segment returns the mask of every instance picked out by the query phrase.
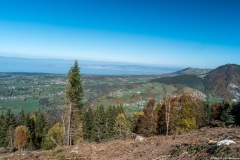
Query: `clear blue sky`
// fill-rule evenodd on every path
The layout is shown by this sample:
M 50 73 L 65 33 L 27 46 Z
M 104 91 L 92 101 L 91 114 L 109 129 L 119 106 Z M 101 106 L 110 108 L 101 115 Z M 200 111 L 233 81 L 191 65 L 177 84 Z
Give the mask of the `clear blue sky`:
M 0 56 L 7 56 L 37 58 L 71 59 L 116 62 L 123 62 L 135 64 L 142 64 L 189 67 L 213 68 L 228 63 L 233 63 L 240 64 L 240 0 L 132 0 L 44 0 L 0 0 Z

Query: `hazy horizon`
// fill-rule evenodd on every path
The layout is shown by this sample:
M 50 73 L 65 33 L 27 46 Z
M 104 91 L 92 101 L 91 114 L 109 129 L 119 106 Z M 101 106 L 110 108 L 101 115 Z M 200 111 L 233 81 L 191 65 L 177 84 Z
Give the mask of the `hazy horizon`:
M 154 66 L 125 63 L 104 62 L 96 61 L 86 61 L 78 60 L 81 71 L 82 74 L 115 75 L 160 75 L 177 71 L 184 68 L 179 67 L 169 66 Z M 74 60 L 52 59 L 38 59 L 10 57 L 6 57 L 0 56 L 0 72 L 25 72 L 44 73 L 67 74 L 69 70 L 74 64 Z
M 162 1 L 152 0 L 148 1 L 144 0 L 117 0 L 113 1 L 105 0 L 80 1 L 72 0 L 67 1 L 45 0 L 24 0 L 20 1 L 16 0 L 0 2 L 0 56 L 25 58 L 77 60 L 121 63 L 155 66 L 177 66 L 183 68 L 189 67 L 198 68 L 215 68 L 221 65 L 229 63 L 240 64 L 240 43 L 239 39 L 240 35 L 240 22 L 237 20 L 240 14 L 239 6 L 240 1 L 234 0 L 225 1 L 223 0 L 198 0 L 194 1 L 190 0 L 177 1 L 179 0 Z

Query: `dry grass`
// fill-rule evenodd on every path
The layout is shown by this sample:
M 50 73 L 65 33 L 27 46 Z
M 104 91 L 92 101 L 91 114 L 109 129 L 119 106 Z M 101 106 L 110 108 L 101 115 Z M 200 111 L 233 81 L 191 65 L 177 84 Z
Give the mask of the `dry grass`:
M 240 152 L 240 128 L 202 128 L 202 129 L 194 131 L 188 134 L 171 136 L 156 136 L 148 138 L 141 142 L 137 141 L 134 141 L 134 139 L 120 140 L 114 140 L 109 142 L 99 143 L 89 143 L 85 142 L 71 147 L 63 147 L 57 151 L 29 152 L 19 152 L 0 154 L 0 159 L 14 159 L 19 160 L 38 159 L 43 160 L 48 159 L 65 160 L 63 159 L 84 160 L 90 159 L 93 160 L 125 160 L 140 159 L 147 160 L 152 159 L 152 160 L 175 159 L 190 159 L 188 160 L 197 159 L 208 159 L 219 156 L 225 158 L 230 156 L 235 158 L 240 157 L 239 150 Z M 225 138 L 233 140 L 237 143 L 232 145 L 228 148 L 218 148 L 210 145 L 207 143 L 211 140 L 219 141 L 225 139 Z

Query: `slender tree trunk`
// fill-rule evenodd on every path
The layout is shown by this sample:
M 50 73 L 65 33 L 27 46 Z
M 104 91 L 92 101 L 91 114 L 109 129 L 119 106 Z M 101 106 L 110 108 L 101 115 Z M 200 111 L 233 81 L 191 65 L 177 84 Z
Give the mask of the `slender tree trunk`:
M 10 138 L 9 136 L 10 140 L 9 138 L 10 143 L 9 141 L 11 150 L 13 149 L 13 143 L 12 130 L 12 126 L 10 126 L 9 129 L 10 135 L 9 133 Z
M 122 129 L 120 124 L 120 138 L 122 135 Z
M 168 122 L 167 109 L 167 105 L 166 107 L 166 136 L 168 136 Z
M 72 110 L 72 102 L 70 102 L 69 115 L 68 119 L 69 118 L 68 124 L 68 128 L 67 141 L 67 145 L 69 145 L 70 147 L 71 143 L 71 124 Z
M 72 144 L 71 141 L 72 143 L 72 138 L 71 127 L 70 129 L 70 133 L 69 138 L 70 136 L 69 141 L 69 146 L 73 145 Z
M 153 125 L 152 124 L 153 118 L 154 106 L 153 106 L 151 111 L 151 115 L 150 126 L 151 127 L 150 130 L 150 134 L 152 134 L 153 129 Z
M 170 114 L 170 96 L 169 98 L 168 106 L 167 117 L 167 136 L 168 134 L 169 128 Z
M 165 116 L 166 130 L 166 137 L 168 134 L 168 129 L 167 116 L 167 107 L 166 100 L 167 102 L 166 94 L 164 98 L 165 112 Z
M 165 98 L 165 113 L 166 127 L 166 136 L 168 136 L 169 127 L 170 115 L 169 117 L 170 111 L 170 96 L 168 100 L 166 96 Z M 168 106 L 166 102 L 166 101 L 168 101 Z
M 62 117 L 61 115 L 63 126 L 63 143 L 65 146 L 66 142 L 66 130 L 65 123 L 63 115 L 63 114 L 62 112 Z

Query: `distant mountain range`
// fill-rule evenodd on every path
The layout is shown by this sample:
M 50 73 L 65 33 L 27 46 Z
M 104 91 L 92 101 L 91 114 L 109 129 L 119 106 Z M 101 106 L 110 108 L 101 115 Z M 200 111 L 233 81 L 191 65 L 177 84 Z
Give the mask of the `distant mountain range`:
M 163 77 L 156 79 L 150 81 L 155 82 L 157 82 L 166 84 L 185 85 L 191 88 L 193 88 L 199 90 L 208 94 L 211 94 L 215 96 L 218 96 L 226 100 L 231 101 L 229 100 L 236 102 L 240 101 L 240 65 L 232 64 L 226 64 L 215 69 L 210 71 L 210 70 L 193 69 L 189 68 L 181 70 L 171 74 L 168 75 L 170 76 L 164 75 Z
M 72 60 L 50 59 L 32 59 L 22 58 L 4 57 L 0 57 L 0 72 L 27 72 L 50 73 L 55 73 L 66 74 L 74 62 Z M 111 75 L 115 74 L 117 75 L 121 74 L 146 75 L 159 75 L 174 72 L 183 68 L 173 67 L 158 67 L 138 65 L 133 65 L 121 63 L 100 62 L 92 61 L 84 61 L 80 60 L 82 61 L 78 61 L 81 68 L 81 73 L 84 74 L 96 74 Z

